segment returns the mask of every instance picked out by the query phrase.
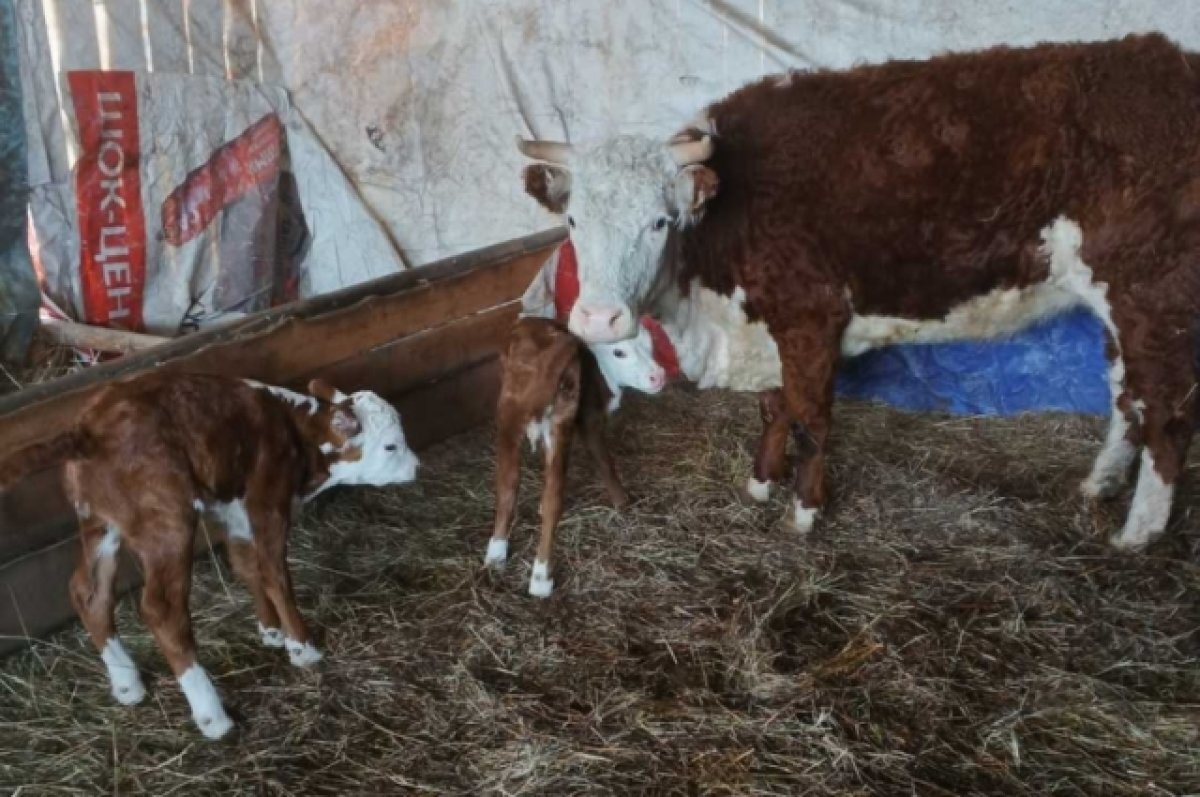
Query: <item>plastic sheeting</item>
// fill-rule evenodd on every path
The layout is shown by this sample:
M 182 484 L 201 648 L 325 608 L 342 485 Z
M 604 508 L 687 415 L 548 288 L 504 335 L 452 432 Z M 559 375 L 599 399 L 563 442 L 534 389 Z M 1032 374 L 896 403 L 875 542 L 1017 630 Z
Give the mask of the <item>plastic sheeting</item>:
M 0 357 L 12 361 L 23 360 L 37 321 L 38 293 L 26 244 L 26 211 L 27 189 L 25 164 L 26 150 L 17 54 L 15 18 L 11 0 L 0 0 Z
M 99 68 L 180 74 L 182 80 L 242 80 L 286 91 L 290 100 L 289 145 L 329 154 L 321 177 L 295 172 L 314 247 L 305 260 L 310 292 L 319 292 L 407 264 L 417 265 L 544 229 L 556 222 L 522 193 L 514 134 L 581 141 L 622 132 L 667 136 L 707 104 L 764 73 L 928 56 L 936 52 L 1052 40 L 1095 40 L 1160 29 L 1188 47 L 1200 50 L 1200 18 L 1193 0 L 1010 0 L 534 0 L 15 0 L 22 26 L 35 221 L 50 231 L 49 250 L 69 253 L 75 232 L 71 197 L 64 192 L 72 138 L 63 74 Z M 1006 412 L 1041 407 L 1101 410 L 1096 391 L 1104 382 L 1094 327 L 1076 316 L 1001 344 L 915 348 L 873 353 L 847 365 L 843 389 L 915 408 L 937 407 L 966 412 Z M 369 231 L 375 220 L 387 231 Z

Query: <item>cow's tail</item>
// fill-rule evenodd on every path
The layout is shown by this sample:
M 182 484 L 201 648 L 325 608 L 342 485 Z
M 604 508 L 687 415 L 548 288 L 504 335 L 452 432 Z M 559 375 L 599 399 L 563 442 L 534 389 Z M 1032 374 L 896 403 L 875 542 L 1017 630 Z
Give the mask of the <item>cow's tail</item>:
M 86 458 L 90 448 L 88 436 L 77 430 L 71 430 L 44 441 L 27 446 L 8 455 L 0 458 L 0 488 L 7 487 L 31 474 L 68 461 Z

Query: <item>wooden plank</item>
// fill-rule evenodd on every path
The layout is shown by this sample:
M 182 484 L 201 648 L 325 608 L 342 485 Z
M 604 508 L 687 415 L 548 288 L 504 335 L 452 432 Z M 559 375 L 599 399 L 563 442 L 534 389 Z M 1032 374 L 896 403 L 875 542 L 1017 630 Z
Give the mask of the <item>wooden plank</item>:
M 391 399 L 423 384 L 443 378 L 462 369 L 465 364 L 475 363 L 496 355 L 503 344 L 520 309 L 520 302 L 510 302 L 437 328 L 396 340 L 366 353 L 321 369 L 321 376 L 344 391 L 371 390 Z M 298 382 L 303 383 L 316 374 L 308 374 Z
M 258 314 L 232 327 L 204 332 L 150 350 L 0 398 L 0 451 L 11 451 L 56 433 L 67 425 L 96 388 L 107 381 L 151 369 L 167 368 L 243 375 L 282 384 L 395 339 L 512 300 L 524 290 L 561 234 L 554 231 L 427 267 L 383 278 L 335 293 Z M 500 253 L 499 262 L 488 262 L 486 254 Z
M 75 532 L 75 514 L 63 491 L 61 480 L 61 468 L 52 468 L 33 475 L 11 489 L 0 491 L 0 563 L 7 562 L 69 536 Z
M 69 578 L 78 558 L 78 544 L 72 525 L 66 537 L 0 566 L 0 655 L 22 648 L 33 638 L 41 637 L 74 620 L 76 616 L 69 599 Z M 498 358 L 489 357 L 432 383 L 404 393 L 395 401 L 403 417 L 410 444 L 418 450 L 482 423 L 493 414 L 499 383 Z M 120 587 L 123 593 L 141 583 L 140 572 L 126 559 L 122 565 Z M 201 533 L 197 540 L 197 551 L 207 551 L 207 542 Z

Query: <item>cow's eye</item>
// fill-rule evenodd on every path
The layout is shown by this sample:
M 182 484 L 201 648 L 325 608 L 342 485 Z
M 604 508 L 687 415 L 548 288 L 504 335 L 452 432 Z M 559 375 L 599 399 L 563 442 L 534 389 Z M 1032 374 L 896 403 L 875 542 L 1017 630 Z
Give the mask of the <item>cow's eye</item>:
M 385 451 L 390 452 L 395 452 L 398 447 L 396 444 L 389 444 L 384 447 Z
M 619 359 L 623 359 L 627 356 L 625 351 L 620 349 L 614 350 L 614 357 Z
M 668 222 L 668 218 L 665 216 L 658 218 L 654 223 L 654 228 L 656 231 L 660 231 L 664 229 Z
M 571 228 L 575 228 L 576 225 L 573 216 L 568 215 L 567 218 L 568 223 Z

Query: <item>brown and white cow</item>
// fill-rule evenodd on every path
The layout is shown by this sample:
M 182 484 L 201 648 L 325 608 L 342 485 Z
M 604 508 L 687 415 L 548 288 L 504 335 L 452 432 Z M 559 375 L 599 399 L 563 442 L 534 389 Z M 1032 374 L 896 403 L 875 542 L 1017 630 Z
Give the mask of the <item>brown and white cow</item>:
M 58 463 L 65 463 L 64 481 L 81 521 L 82 557 L 70 585 L 72 600 L 107 669 L 114 698 L 127 706 L 141 701 L 146 693 L 137 668 L 119 640 L 114 623 L 116 555 L 124 544 L 138 557 L 145 576 L 141 613 L 179 683 L 202 734 L 219 739 L 233 726 L 207 673 L 198 661 L 188 606 L 195 527 L 200 514 L 206 510 L 224 523 L 229 560 L 252 594 L 262 644 L 286 649 L 293 666 L 308 666 L 321 660 L 295 603 L 286 557 L 287 536 L 296 505 L 339 483 L 382 485 L 413 481 L 418 462 L 407 446 L 397 411 L 383 399 L 367 390 L 347 396 L 317 380 L 310 384 L 311 396 L 253 382 L 216 376 L 151 374 L 107 386 L 86 405 L 73 429 L 49 441 L 22 449 L 0 461 L 0 487 Z
M 589 343 L 628 338 L 643 311 L 667 316 L 678 297 L 708 295 L 752 328 L 766 328 L 778 349 L 785 404 L 800 450 L 792 525 L 806 531 L 825 502 L 824 456 L 829 434 L 834 374 L 840 355 L 894 343 L 998 337 L 1075 306 L 1090 308 L 1107 326 L 1114 411 L 1105 443 L 1082 489 L 1088 497 L 1109 497 L 1121 489 L 1140 447 L 1144 449 L 1131 511 L 1114 545 L 1142 547 L 1164 530 L 1196 420 L 1200 313 L 1200 56 L 1182 51 L 1160 34 L 1109 42 L 1006 48 L 835 71 L 792 73 L 756 82 L 711 105 L 694 124 L 664 143 L 633 135 L 579 148 L 552 142 L 520 142 L 523 153 L 542 162 L 525 168 L 526 188 L 550 211 L 565 213 L 579 257 L 581 292 L 569 326 Z M 766 373 L 731 377 L 730 388 L 743 376 L 759 390 Z

